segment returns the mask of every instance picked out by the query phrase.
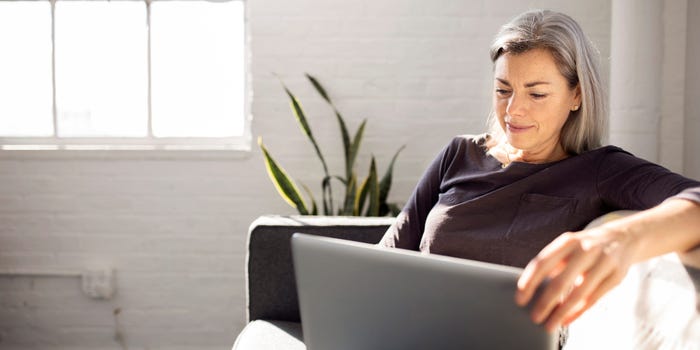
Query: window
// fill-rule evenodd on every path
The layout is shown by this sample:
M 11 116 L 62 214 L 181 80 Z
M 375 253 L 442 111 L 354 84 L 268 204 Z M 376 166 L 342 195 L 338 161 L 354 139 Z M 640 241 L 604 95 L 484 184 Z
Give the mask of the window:
M 242 0 L 200 1 L 133 0 L 129 1 L 83 0 L 61 0 L 17 1 L 0 0 L 0 80 L 0 143 L 4 149 L 237 149 L 250 147 L 244 103 L 244 5 Z

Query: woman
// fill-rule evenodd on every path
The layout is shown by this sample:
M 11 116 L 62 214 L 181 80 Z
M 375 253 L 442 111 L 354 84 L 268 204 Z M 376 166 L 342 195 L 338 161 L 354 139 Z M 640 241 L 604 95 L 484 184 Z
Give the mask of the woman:
M 546 280 L 550 281 L 533 305 L 531 315 L 534 322 L 543 324 L 548 331 L 570 323 L 622 280 L 631 264 L 670 252 L 684 252 L 700 245 L 700 183 L 638 158 L 614 146 L 600 147 L 607 109 L 594 48 L 575 21 L 566 15 L 549 11 L 530 11 L 517 17 L 501 29 L 491 49 L 494 72 L 493 110 L 491 128 L 487 135 L 456 137 L 429 166 L 394 225 L 387 232 L 379 245 L 526 267 L 518 282 L 515 300 L 521 306 L 530 303 L 536 288 Z M 619 209 L 641 210 L 638 214 L 587 230 L 582 230 L 592 219 Z

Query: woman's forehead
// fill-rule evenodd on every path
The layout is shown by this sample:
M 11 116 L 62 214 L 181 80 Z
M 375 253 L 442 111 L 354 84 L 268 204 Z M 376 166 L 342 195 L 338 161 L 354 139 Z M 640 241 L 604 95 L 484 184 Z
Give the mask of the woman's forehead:
M 509 52 L 502 55 L 496 60 L 494 68 L 494 78 L 502 82 L 514 83 L 531 86 L 537 82 L 544 82 L 555 83 L 555 81 L 565 81 L 558 68 L 555 60 L 552 54 L 546 49 L 534 49 L 521 53 L 514 54 Z

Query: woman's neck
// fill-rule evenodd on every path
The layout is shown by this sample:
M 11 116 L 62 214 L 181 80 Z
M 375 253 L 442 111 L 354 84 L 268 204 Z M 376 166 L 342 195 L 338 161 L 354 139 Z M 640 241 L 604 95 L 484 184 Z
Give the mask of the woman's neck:
M 503 169 L 513 162 L 522 162 L 534 164 L 553 162 L 567 158 L 569 156 L 564 150 L 562 146 L 558 145 L 548 152 L 530 152 L 515 148 L 509 144 L 504 139 L 500 142 L 493 140 L 490 145 L 487 144 L 489 154 L 500 162 L 501 162 Z
M 503 145 L 506 153 L 507 162 L 521 162 L 538 164 L 539 163 L 546 163 L 558 161 L 567 158 L 568 154 L 564 150 L 562 146 L 558 143 L 553 147 L 536 151 L 529 151 L 518 149 L 507 143 Z

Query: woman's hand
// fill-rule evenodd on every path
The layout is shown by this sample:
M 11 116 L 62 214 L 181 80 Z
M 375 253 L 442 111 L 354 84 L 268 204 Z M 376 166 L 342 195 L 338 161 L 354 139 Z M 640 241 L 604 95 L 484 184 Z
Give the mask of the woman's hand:
M 594 304 L 597 300 L 623 280 L 631 264 L 636 260 L 634 256 L 637 249 L 637 240 L 628 232 L 614 228 L 604 226 L 582 231 L 564 233 L 544 248 L 526 267 L 518 282 L 515 302 L 521 306 L 529 304 L 538 287 L 545 281 L 549 281 L 536 299 L 532 301 L 531 317 L 535 323 L 543 323 L 547 331 L 553 331 L 561 325 L 568 325 Z
M 534 302 L 530 314 L 536 323 L 544 323 L 547 330 L 552 331 L 561 325 L 567 325 L 577 318 L 607 292 L 620 283 L 632 264 L 657 256 L 672 252 L 686 252 L 693 249 L 700 249 L 700 204 L 680 198 L 668 200 L 653 208 L 582 231 L 564 233 L 544 248 L 526 267 L 519 280 L 515 298 L 517 303 L 522 306 L 529 304 L 539 286 L 545 281 L 549 281 Z

